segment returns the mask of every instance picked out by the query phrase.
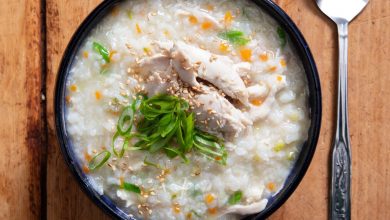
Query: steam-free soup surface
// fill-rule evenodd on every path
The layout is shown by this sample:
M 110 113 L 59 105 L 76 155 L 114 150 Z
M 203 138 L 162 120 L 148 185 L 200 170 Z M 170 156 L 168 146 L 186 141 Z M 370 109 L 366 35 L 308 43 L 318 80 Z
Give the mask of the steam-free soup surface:
M 309 124 L 307 84 L 301 62 L 282 27 L 262 10 L 249 1 L 167 0 L 134 0 L 116 5 L 88 36 L 78 52 L 66 83 L 68 89 L 66 98 L 67 108 L 66 123 L 73 145 L 73 149 L 79 157 L 79 167 L 87 174 L 96 192 L 109 196 L 129 217 L 148 219 L 239 219 L 245 215 L 258 213 L 266 207 L 269 197 L 277 193 L 282 187 L 306 138 Z

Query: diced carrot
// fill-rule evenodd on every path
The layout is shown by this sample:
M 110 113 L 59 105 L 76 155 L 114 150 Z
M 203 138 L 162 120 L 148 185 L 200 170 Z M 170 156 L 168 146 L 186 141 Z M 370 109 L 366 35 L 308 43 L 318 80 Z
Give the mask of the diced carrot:
M 268 61 L 269 57 L 267 53 L 261 53 L 263 54 L 259 55 L 259 59 L 264 62 Z
M 84 152 L 84 157 L 87 162 L 88 162 L 92 159 L 91 155 L 87 152 Z
M 74 84 L 73 83 L 70 87 L 70 89 L 72 92 L 76 92 L 77 90 L 77 86 Z
M 228 44 L 223 42 L 224 43 L 220 43 L 219 48 L 220 51 L 224 53 L 228 52 L 229 50 L 229 45 Z
M 272 192 L 276 190 L 276 185 L 274 184 L 276 183 L 270 182 L 269 183 L 268 182 L 266 186 L 268 190 L 272 191 Z
M 280 65 L 283 67 L 286 67 L 287 65 L 286 60 L 282 58 L 280 61 Z
M 277 69 L 277 67 L 275 66 L 271 66 L 266 70 L 269 72 L 275 72 Z
M 99 100 L 102 98 L 102 95 L 100 91 L 96 91 L 95 93 L 95 97 L 98 101 Z
M 205 30 L 207 30 L 213 27 L 213 23 L 209 21 L 206 21 L 202 23 L 201 28 Z
M 83 165 L 82 169 L 84 173 L 89 173 L 90 171 L 91 170 L 87 167 L 89 166 Z
M 220 161 L 222 158 L 223 157 L 217 156 L 215 158 L 216 161 Z
M 197 17 L 196 17 L 192 15 L 190 15 L 188 19 L 191 24 L 197 24 L 198 22 L 198 21 Z
M 208 212 L 213 215 L 217 213 L 218 210 L 217 207 L 212 207 L 214 208 L 210 208 L 209 207 Z
M 231 11 L 227 11 L 225 14 L 224 19 L 224 21 L 226 25 L 230 25 L 233 20 L 233 16 Z
M 137 22 L 136 26 L 136 30 L 138 34 L 142 33 L 142 31 L 139 24 Z
M 250 103 L 256 106 L 259 106 L 263 104 L 263 99 L 259 98 L 254 99 L 250 100 Z
M 240 50 L 241 59 L 244 61 L 250 62 L 251 60 L 252 54 L 252 50 L 247 48 L 244 48 Z
M 208 193 L 205 197 L 204 199 L 206 203 L 207 204 L 211 204 L 215 199 L 214 195 L 210 193 Z
M 88 51 L 85 51 L 83 52 L 83 56 L 86 60 L 89 56 L 89 55 Z
M 283 79 L 283 77 L 279 75 L 278 74 L 277 79 L 280 83 Z

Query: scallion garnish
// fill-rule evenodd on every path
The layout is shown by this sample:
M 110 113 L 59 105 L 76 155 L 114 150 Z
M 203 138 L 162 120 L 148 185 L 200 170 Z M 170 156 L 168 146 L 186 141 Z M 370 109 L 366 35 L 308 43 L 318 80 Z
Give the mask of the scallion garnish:
M 129 149 L 136 150 L 143 150 L 152 153 L 163 151 L 170 158 L 174 158 L 178 156 L 187 164 L 189 161 L 185 154 L 190 152 L 192 149 L 208 158 L 216 161 L 222 164 L 226 164 L 227 153 L 223 146 L 223 142 L 218 138 L 210 134 L 202 132 L 195 128 L 193 113 L 189 113 L 189 104 L 185 101 L 177 97 L 163 94 L 148 98 L 145 96 L 138 95 L 131 105 L 124 108 L 119 118 L 117 126 L 117 131 L 112 140 L 113 151 L 116 156 L 122 157 L 124 153 L 129 147 L 130 140 L 135 137 L 139 140 Z M 120 137 L 124 138 L 124 142 L 119 152 L 115 146 L 116 140 Z M 137 114 L 140 119 L 137 123 L 137 132 L 132 132 L 131 130 Z M 145 165 L 152 165 L 144 159 Z
M 239 203 L 242 197 L 242 191 L 238 190 L 239 191 L 235 191 L 232 195 L 231 194 L 228 200 L 228 204 L 230 205 L 234 205 L 238 203 L 238 201 Z
M 147 157 L 145 157 L 144 160 L 144 165 L 148 166 L 152 166 L 159 169 L 162 169 L 161 165 L 151 162 L 147 160 Z
M 88 168 L 92 171 L 97 169 L 103 166 L 107 161 L 110 158 L 111 154 L 109 151 L 105 150 L 95 156 L 89 161 Z
M 234 30 L 230 30 L 218 34 L 219 37 L 230 42 L 231 44 L 239 46 L 243 46 L 247 44 L 247 43 L 251 40 L 247 38 L 242 31 Z
M 104 60 L 108 63 L 110 62 L 110 55 L 109 51 L 105 47 L 100 44 L 96 42 L 93 42 L 93 49 L 101 55 Z
M 138 188 L 138 186 L 131 183 L 125 182 L 123 182 L 123 184 L 121 186 L 124 190 L 132 192 L 139 194 L 141 194 L 141 190 L 139 186 Z

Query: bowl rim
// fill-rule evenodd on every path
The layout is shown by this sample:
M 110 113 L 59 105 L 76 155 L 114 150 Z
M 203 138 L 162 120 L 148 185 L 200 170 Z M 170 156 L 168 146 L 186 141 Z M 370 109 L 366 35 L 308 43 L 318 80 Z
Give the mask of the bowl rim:
M 271 197 L 265 209 L 259 213 L 245 217 L 248 219 L 264 219 L 269 216 L 279 208 L 291 195 L 297 187 L 306 173 L 314 154 L 319 136 L 321 126 L 322 110 L 322 104 L 320 80 L 314 59 L 307 43 L 303 36 L 295 24 L 291 19 L 277 4 L 270 0 L 250 0 L 262 9 L 279 23 L 279 24 L 288 34 L 293 46 L 298 54 L 303 64 L 309 89 L 309 103 L 311 120 L 308 134 L 308 138 L 303 145 L 299 156 L 286 180 L 282 189 L 277 193 Z M 95 26 L 115 4 L 122 2 L 124 0 L 106 0 L 99 4 L 84 20 L 73 35 L 66 48 L 61 61 L 56 78 L 55 92 L 54 97 L 54 112 L 56 133 L 57 137 L 63 157 L 68 167 L 82 189 L 94 203 L 112 217 L 120 219 L 136 219 L 119 209 L 111 199 L 105 195 L 99 195 L 93 188 L 87 177 L 78 165 L 77 158 L 74 154 L 66 128 L 66 122 L 65 113 L 66 105 L 65 101 L 66 87 L 66 80 L 75 56 L 79 48 L 82 44 L 85 38 Z

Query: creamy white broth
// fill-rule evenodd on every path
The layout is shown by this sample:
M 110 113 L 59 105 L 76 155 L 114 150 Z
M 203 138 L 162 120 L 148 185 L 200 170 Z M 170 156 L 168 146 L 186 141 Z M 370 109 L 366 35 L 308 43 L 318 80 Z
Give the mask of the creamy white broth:
M 174 219 L 235 218 L 239 219 L 242 215 L 261 211 L 267 203 L 267 199 L 281 189 L 307 136 L 309 124 L 307 83 L 302 65 L 288 40 L 284 47 L 278 34 L 278 23 L 252 3 L 245 1 L 200 1 L 150 0 L 148 1 L 128 1 L 120 4 L 96 26 L 87 38 L 76 57 L 67 80 L 67 128 L 73 142 L 74 150 L 79 157 L 81 165 L 98 192 L 109 196 L 127 213 L 133 213 L 135 217 L 149 219 Z M 224 137 L 227 154 L 227 165 L 222 165 L 195 153 L 188 154 L 191 163 L 185 164 L 180 158 L 170 159 L 162 152 L 150 154 L 145 151 L 127 151 L 123 158 L 113 156 L 100 168 L 92 171 L 88 169 L 88 162 L 104 149 L 111 151 L 111 142 L 116 129 L 118 118 L 123 108 L 131 103 L 135 92 L 145 85 L 145 81 L 140 82 L 138 77 L 134 77 L 134 69 L 143 59 L 147 59 L 161 52 L 160 45 L 170 45 L 168 51 L 179 42 L 186 44 L 219 56 L 225 56 L 235 64 L 246 62 L 250 64 L 250 85 L 266 86 L 265 96 L 258 99 L 249 100 L 255 113 L 239 108 L 253 123 L 235 137 Z M 241 30 L 250 41 L 244 46 L 235 46 L 230 42 L 221 38 L 220 33 L 228 30 Z M 98 42 L 109 50 L 111 59 L 109 65 L 93 47 L 93 42 Z M 124 181 L 142 187 L 142 196 L 119 187 Z M 242 191 L 242 197 L 236 205 L 230 205 L 227 200 L 236 191 Z M 164 169 L 144 165 L 145 155 L 148 161 L 161 165 Z

